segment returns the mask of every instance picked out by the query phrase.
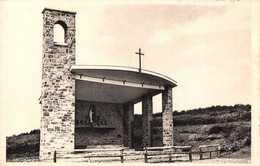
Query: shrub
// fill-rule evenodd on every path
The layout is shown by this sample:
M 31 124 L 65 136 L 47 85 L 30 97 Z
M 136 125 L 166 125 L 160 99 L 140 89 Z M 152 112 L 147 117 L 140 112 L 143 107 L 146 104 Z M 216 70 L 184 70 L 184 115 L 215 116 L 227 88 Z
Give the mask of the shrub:
M 31 131 L 30 134 L 40 134 L 40 130 L 39 129 L 35 129 Z
M 224 136 L 230 136 L 230 134 L 232 131 L 233 129 L 234 131 L 235 125 L 233 124 L 228 124 L 224 125 L 218 125 L 214 126 L 209 130 L 209 134 L 218 134 L 222 133 L 226 135 Z
M 234 135 L 238 141 L 238 139 L 245 139 L 247 137 L 251 136 L 251 127 L 249 126 L 237 126 L 235 129 L 235 135 Z
M 178 115 L 180 113 L 178 111 L 174 111 L 173 114 L 174 115 Z
M 247 112 L 244 114 L 243 115 L 241 118 L 241 120 L 246 121 L 251 121 L 251 112 Z

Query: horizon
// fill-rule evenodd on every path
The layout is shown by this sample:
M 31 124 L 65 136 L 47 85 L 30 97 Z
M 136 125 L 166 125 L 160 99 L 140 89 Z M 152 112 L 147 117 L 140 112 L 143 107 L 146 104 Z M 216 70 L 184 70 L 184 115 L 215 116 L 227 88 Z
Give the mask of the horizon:
M 173 89 L 173 110 L 185 110 L 218 105 L 252 104 L 251 98 L 252 94 L 251 47 L 251 5 L 210 5 L 142 4 L 137 5 L 125 4 L 108 4 L 90 5 L 86 3 L 69 2 L 65 3 L 50 3 L 46 2 L 38 3 L 0 2 L 1 11 L 1 26 L 2 32 L 1 37 L 6 40 L 1 45 L 1 55 L 1 79 L 2 93 L 4 97 L 2 108 L 5 119 L 4 132 L 9 135 L 23 132 L 40 126 L 41 109 L 38 99 L 41 95 L 42 45 L 42 10 L 47 6 L 68 9 L 77 11 L 76 20 L 76 65 L 84 64 L 89 65 L 116 65 L 134 67 L 138 67 L 138 57 L 135 53 L 140 47 L 145 55 L 142 59 L 142 68 L 160 73 L 169 77 L 178 82 L 178 86 Z M 154 113 L 161 111 L 161 95 L 156 95 L 153 100 Z M 135 105 L 135 113 L 140 113 L 141 103 Z

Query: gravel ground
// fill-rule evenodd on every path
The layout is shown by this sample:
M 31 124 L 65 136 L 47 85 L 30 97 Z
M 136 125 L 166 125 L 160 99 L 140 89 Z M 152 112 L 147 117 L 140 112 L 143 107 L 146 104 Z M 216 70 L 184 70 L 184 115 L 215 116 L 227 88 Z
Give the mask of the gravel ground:
M 238 159 L 226 158 L 214 158 L 212 159 L 206 159 L 200 160 L 196 159 L 191 162 L 192 163 L 203 163 L 218 164 L 216 163 L 225 164 L 223 163 L 230 164 L 237 164 L 235 163 L 242 164 L 249 164 L 251 163 L 251 159 L 249 158 Z M 39 159 L 35 158 L 19 158 L 8 162 L 30 162 L 35 163 L 40 162 Z M 171 163 L 189 163 L 188 159 L 183 161 L 174 161 Z M 130 162 L 130 163 L 135 162 L 139 163 L 143 163 L 143 160 L 139 161 L 134 161 Z M 126 163 L 129 163 L 129 162 L 130 161 L 126 161 Z M 53 161 L 49 161 L 47 162 L 51 162 Z M 159 161 L 158 164 L 160 163 Z M 62 162 L 61 160 L 60 162 Z
M 217 159 L 213 159 L 199 160 L 194 160 L 193 163 L 229 163 L 227 164 L 231 163 L 229 164 L 233 163 L 231 164 L 239 163 L 243 164 L 244 163 L 248 164 L 251 163 L 251 159 L 245 159 L 247 158 L 239 159 L 223 158 L 215 158 Z

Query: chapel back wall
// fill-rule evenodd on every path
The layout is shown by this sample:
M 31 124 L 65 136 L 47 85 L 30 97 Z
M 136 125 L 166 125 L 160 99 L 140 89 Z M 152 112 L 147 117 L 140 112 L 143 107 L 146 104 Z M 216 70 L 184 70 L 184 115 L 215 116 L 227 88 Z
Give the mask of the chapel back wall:
M 98 145 L 119 145 L 123 146 L 123 105 L 121 104 L 107 103 L 76 100 L 75 126 L 75 148 L 85 148 L 89 146 Z M 94 122 L 90 122 L 90 108 L 94 106 L 95 112 L 92 117 L 93 121 Z

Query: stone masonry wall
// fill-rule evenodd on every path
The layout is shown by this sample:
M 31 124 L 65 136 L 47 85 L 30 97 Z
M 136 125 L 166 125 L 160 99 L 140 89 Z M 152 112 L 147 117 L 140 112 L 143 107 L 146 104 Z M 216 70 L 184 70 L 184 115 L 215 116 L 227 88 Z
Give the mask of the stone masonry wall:
M 127 147 L 132 148 L 133 129 L 134 115 L 134 104 L 132 103 L 126 103 L 128 104 L 124 104 L 124 111 L 123 118 L 124 134 L 124 146 Z
M 123 130 L 123 104 L 118 104 L 98 102 L 84 101 L 76 100 L 76 119 L 75 124 L 76 122 L 75 139 L 75 148 L 87 148 L 88 146 L 101 145 L 119 145 L 123 146 L 123 139 L 124 135 Z M 91 124 L 89 115 L 90 107 L 94 108 L 93 121 Z
M 43 44 L 42 75 L 41 110 L 41 120 L 40 153 L 40 159 L 53 159 L 53 151 L 66 151 L 74 149 L 74 134 L 75 90 L 75 78 L 69 70 L 70 66 L 75 64 L 75 13 L 55 10 L 45 8 L 43 11 Z M 53 28 L 56 23 L 60 23 L 65 29 L 66 35 L 65 44 L 57 44 L 53 42 L 54 33 Z
M 162 118 L 161 116 L 159 117 L 153 117 L 153 129 L 152 134 L 153 132 L 152 139 L 152 146 L 155 147 L 162 147 L 163 145 L 163 135 L 162 122 Z
M 153 106 L 152 96 L 146 96 L 142 101 L 142 124 L 143 142 L 143 146 L 145 147 L 152 146 L 152 134 L 151 125 L 153 118 Z
M 162 118 L 163 136 L 163 146 L 173 146 L 173 121 L 172 104 L 172 88 L 170 87 L 166 87 L 162 94 Z

